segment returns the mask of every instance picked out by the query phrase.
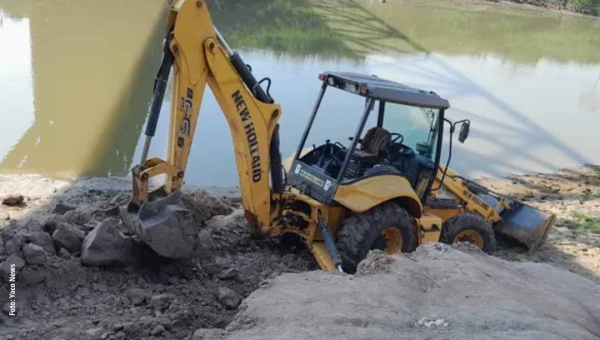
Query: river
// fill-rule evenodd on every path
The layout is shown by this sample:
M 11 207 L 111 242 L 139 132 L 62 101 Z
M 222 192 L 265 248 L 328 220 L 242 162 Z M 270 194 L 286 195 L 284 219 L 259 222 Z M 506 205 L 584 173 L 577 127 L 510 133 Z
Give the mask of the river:
M 438 93 L 451 102 L 448 119 L 471 119 L 471 135 L 465 144 L 454 143 L 451 167 L 468 176 L 502 176 L 515 173 L 548 171 L 588 163 L 600 164 L 600 19 L 480 2 L 430 1 L 302 0 L 208 0 L 214 20 L 231 45 L 237 48 L 258 77 L 269 76 L 273 82 L 271 94 L 283 108 L 281 127 L 283 156 L 294 152 L 319 89 L 318 74 L 325 70 L 351 71 L 372 74 Z M 139 159 L 153 82 L 160 61 L 164 19 L 169 5 L 163 0 L 100 1 L 94 0 L 0 0 L 0 172 L 39 173 L 51 176 L 124 176 Z M 205 96 L 185 181 L 197 185 L 237 185 L 237 177 L 230 131 L 212 95 Z M 341 101 L 325 107 L 323 117 L 326 127 L 315 132 L 318 139 L 346 140 L 358 122 L 346 113 L 358 110 L 354 102 Z M 165 103 L 150 155 L 166 157 L 169 105 Z M 445 144 L 443 162 L 448 152 Z

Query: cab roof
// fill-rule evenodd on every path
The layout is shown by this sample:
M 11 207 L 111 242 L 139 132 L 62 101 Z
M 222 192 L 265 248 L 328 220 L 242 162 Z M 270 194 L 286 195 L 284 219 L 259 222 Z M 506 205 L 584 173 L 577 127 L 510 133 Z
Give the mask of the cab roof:
M 329 85 L 349 92 L 384 101 L 413 106 L 441 109 L 447 109 L 451 106 L 448 101 L 442 98 L 435 93 L 414 88 L 392 81 L 380 78 L 374 75 L 366 75 L 348 72 L 324 72 L 321 77 L 322 80 L 327 81 Z M 333 81 L 328 81 L 331 76 Z

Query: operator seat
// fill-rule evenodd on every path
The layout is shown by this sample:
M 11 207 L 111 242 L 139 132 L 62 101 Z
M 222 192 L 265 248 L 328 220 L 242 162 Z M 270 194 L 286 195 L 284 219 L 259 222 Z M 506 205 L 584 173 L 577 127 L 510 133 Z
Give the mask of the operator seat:
M 373 127 L 366 132 L 360 144 L 360 149 L 356 149 L 353 155 L 345 176 L 347 178 L 355 178 L 363 175 L 365 170 L 374 166 L 382 161 L 391 143 L 391 135 L 389 131 L 380 127 Z
M 356 150 L 355 151 L 355 156 L 360 158 L 361 162 L 373 163 L 372 165 L 376 164 L 389 148 L 391 141 L 391 134 L 387 130 L 380 127 L 373 127 L 366 132 L 364 137 L 361 142 L 361 148 Z

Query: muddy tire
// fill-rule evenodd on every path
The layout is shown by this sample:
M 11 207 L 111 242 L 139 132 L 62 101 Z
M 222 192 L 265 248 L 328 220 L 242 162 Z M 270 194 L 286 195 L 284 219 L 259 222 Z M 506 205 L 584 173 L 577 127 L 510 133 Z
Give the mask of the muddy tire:
M 341 257 L 344 270 L 349 273 L 355 273 L 359 262 L 364 259 L 371 249 L 381 249 L 387 253 L 402 252 L 410 252 L 414 250 L 417 244 L 415 227 L 411 216 L 397 204 L 388 202 L 363 213 L 353 215 L 344 220 L 336 238 L 336 246 Z
M 447 244 L 451 244 L 461 242 L 470 242 L 477 246 L 485 252 L 490 254 L 495 250 L 496 242 L 494 232 L 490 224 L 484 220 L 480 215 L 466 213 L 448 219 L 443 226 L 440 241 Z

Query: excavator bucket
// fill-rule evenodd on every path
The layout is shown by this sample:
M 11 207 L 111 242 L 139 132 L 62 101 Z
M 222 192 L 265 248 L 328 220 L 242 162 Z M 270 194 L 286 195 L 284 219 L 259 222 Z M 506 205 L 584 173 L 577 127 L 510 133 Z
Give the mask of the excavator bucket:
M 193 242 L 195 234 L 195 225 L 192 214 L 184 205 L 181 199 L 182 194 L 179 190 L 171 194 L 155 199 L 143 204 L 137 210 L 131 203 L 126 207 L 121 207 L 120 214 L 124 224 L 137 235 L 148 246 L 161 256 L 169 258 L 187 258 L 192 256 L 194 246 Z
M 543 244 L 546 239 L 550 229 L 554 223 L 556 218 L 554 215 L 544 212 L 520 202 L 514 201 L 510 203 L 510 209 L 506 209 L 500 214 L 502 221 L 497 224 L 496 231 L 513 238 L 526 245 L 531 251 L 535 251 Z
M 472 182 L 468 182 L 468 186 L 471 191 L 476 193 L 477 196 L 493 207 L 500 206 L 499 214 L 501 218 L 500 222 L 495 225 L 495 232 L 506 235 L 526 245 L 531 251 L 535 251 L 543 244 L 547 237 L 549 231 L 555 221 L 556 217 L 552 214 L 546 213 L 524 203 L 510 199 Z M 498 203 L 502 200 L 508 204 L 508 209 L 501 204 Z

